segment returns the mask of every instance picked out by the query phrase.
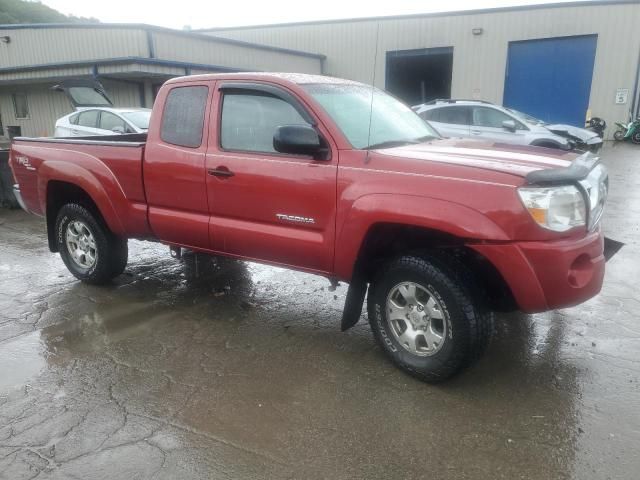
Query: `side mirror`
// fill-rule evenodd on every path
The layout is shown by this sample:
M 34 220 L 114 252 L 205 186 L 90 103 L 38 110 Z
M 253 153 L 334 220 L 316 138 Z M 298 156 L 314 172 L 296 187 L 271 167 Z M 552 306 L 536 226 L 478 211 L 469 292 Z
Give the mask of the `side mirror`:
M 320 136 L 313 127 L 305 125 L 285 125 L 277 128 L 273 138 L 273 144 L 274 148 L 277 152 L 291 154 L 309 155 L 318 159 L 325 158 L 321 155 L 327 152 L 327 148 L 323 146 L 323 142 Z
M 118 126 L 117 126 L 113 128 L 112 131 L 117 134 L 124 134 L 125 132 L 125 131 L 124 127 Z
M 516 125 L 515 121 L 511 120 L 507 120 L 502 122 L 502 127 L 506 130 L 510 131 L 511 132 L 515 132 L 516 130 Z

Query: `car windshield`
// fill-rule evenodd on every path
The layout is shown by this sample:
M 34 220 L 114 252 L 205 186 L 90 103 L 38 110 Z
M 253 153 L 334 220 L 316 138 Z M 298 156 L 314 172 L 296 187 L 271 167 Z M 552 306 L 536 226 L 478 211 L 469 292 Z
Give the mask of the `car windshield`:
M 121 115 L 132 124 L 137 128 L 145 130 L 149 128 L 149 123 L 151 114 L 151 110 L 145 110 L 143 111 L 139 111 L 123 112 Z
M 439 138 L 438 133 L 408 107 L 393 97 L 378 89 L 363 85 L 345 84 L 309 84 L 303 86 L 320 104 L 341 130 L 354 148 L 359 149 L 388 147 L 421 142 L 434 138 Z
M 507 110 L 527 123 L 535 125 L 544 125 L 547 123 L 530 115 L 511 108 L 506 108 Z

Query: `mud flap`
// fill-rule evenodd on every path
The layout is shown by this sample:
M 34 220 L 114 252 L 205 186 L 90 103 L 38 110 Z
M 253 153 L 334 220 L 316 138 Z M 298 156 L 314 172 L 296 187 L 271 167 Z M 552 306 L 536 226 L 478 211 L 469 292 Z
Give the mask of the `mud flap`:
M 368 285 L 365 276 L 360 273 L 355 273 L 348 288 L 341 324 L 341 331 L 345 331 L 356 325 L 360 318 Z
M 608 261 L 626 244 L 613 240 L 605 236 L 604 241 L 604 252 L 605 260 Z

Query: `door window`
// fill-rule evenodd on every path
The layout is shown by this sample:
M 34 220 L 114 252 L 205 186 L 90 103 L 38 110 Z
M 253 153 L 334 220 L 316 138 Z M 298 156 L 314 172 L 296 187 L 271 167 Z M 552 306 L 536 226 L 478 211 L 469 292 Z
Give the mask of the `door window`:
M 127 132 L 127 126 L 123 119 L 112 113 L 103 111 L 100 117 L 100 124 L 99 128 L 104 130 L 115 131 L 119 131 L 123 133 Z
M 98 118 L 99 110 L 89 110 L 79 113 L 77 124 L 84 127 L 95 128 L 97 127 Z
M 427 119 L 435 122 L 459 125 L 469 125 L 470 121 L 469 108 L 464 106 L 449 106 L 431 110 L 426 113 L 432 113 Z
M 506 114 L 496 109 L 484 107 L 474 107 L 473 112 L 473 125 L 481 127 L 498 128 L 503 129 L 503 121 L 513 121 L 516 125 L 516 129 L 524 129 L 524 126 L 513 118 Z
M 223 100 L 220 137 L 222 149 L 233 150 L 270 153 L 277 153 L 273 146 L 273 137 L 278 127 L 286 125 L 309 125 L 292 105 L 281 99 L 267 94 L 255 93 L 233 93 L 225 94 Z

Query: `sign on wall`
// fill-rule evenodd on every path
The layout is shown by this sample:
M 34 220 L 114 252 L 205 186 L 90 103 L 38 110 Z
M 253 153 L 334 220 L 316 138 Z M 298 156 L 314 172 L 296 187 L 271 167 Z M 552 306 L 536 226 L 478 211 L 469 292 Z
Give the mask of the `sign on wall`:
M 626 104 L 628 99 L 629 89 L 623 88 L 619 88 L 616 90 L 615 103 L 618 104 Z

